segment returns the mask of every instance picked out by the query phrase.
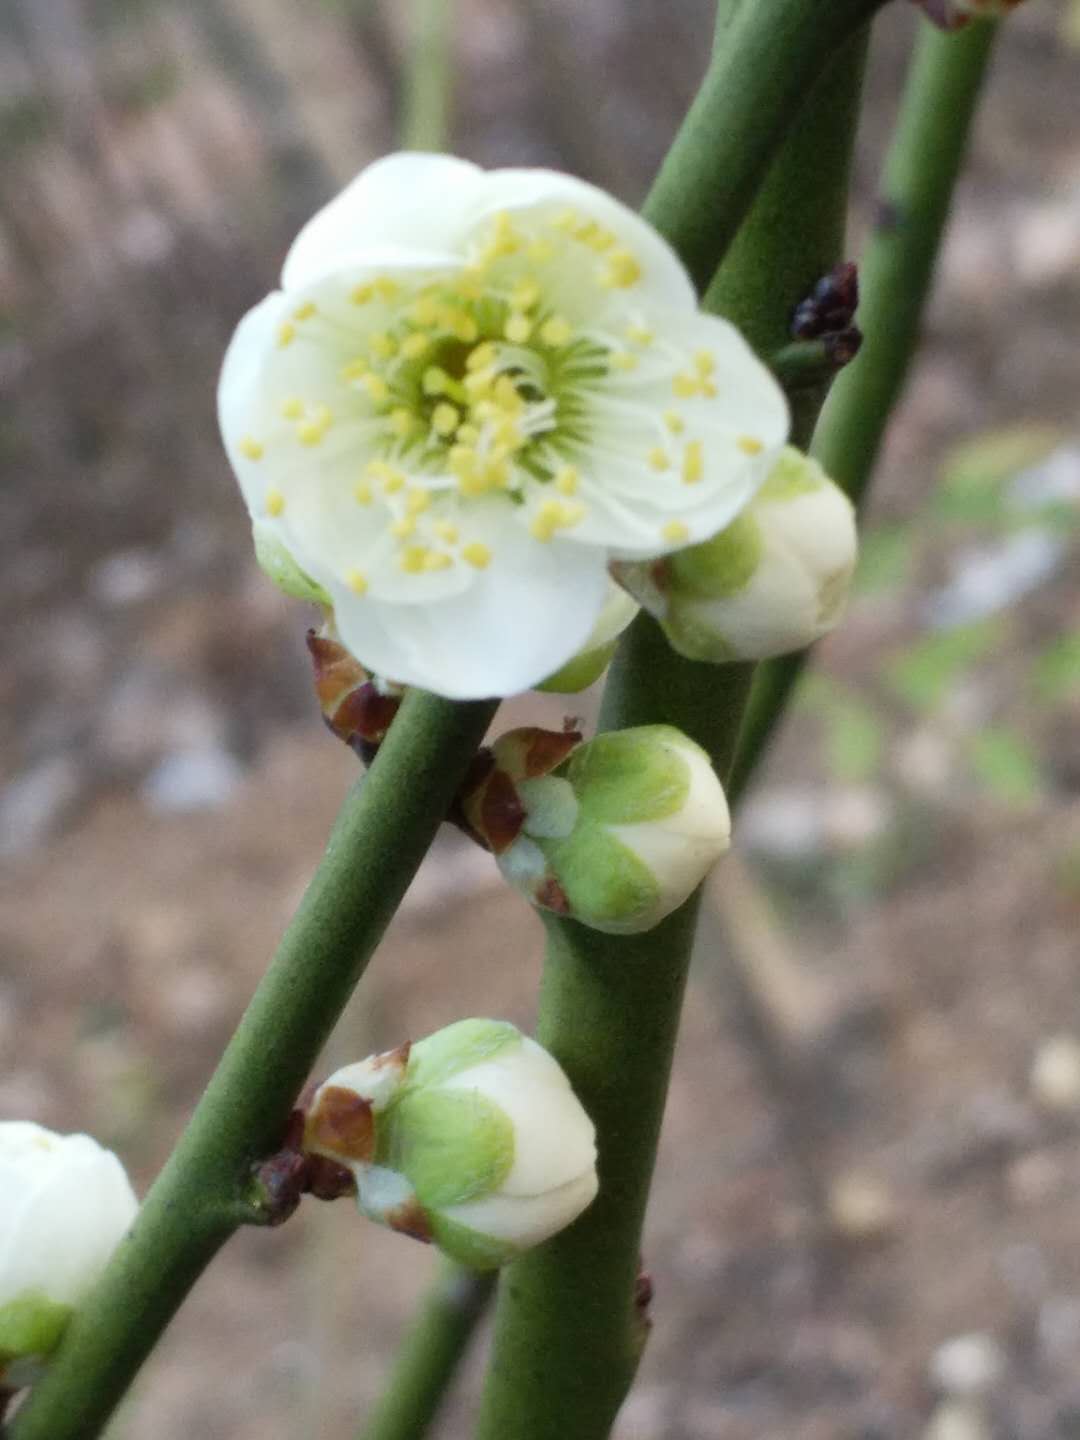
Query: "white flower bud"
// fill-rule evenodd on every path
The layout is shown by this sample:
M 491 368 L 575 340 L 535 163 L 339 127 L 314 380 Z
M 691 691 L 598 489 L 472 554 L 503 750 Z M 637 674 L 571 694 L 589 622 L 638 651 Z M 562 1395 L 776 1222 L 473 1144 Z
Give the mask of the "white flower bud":
M 553 773 L 516 782 L 527 815 L 518 838 L 496 858 L 505 876 L 535 903 L 606 933 L 636 933 L 649 930 L 686 900 L 730 844 L 730 816 L 723 790 L 705 751 L 673 727 L 657 725 L 600 735 L 578 748 Z
M 414 1045 L 340 1069 L 318 1089 L 308 1112 L 304 1148 L 350 1167 L 356 1179 L 358 1206 L 371 1219 L 435 1244 L 459 1262 L 481 1269 L 501 1265 L 564 1228 L 586 1208 L 598 1190 L 594 1128 L 553 1057 L 509 1023 L 476 1019 L 458 1022 Z
M 673 647 L 690 659 L 716 662 L 767 658 L 804 648 L 831 630 L 842 615 L 855 565 L 857 546 L 854 512 L 850 501 L 813 460 L 788 447 L 754 499 L 730 525 L 709 540 L 652 563 L 619 566 L 619 579 L 661 623 Z
M 57 1344 L 71 1313 L 94 1284 L 136 1214 L 138 1203 L 119 1159 L 86 1134 L 60 1135 L 29 1122 L 0 1121 L 0 1369 L 27 1356 L 46 1356 Z

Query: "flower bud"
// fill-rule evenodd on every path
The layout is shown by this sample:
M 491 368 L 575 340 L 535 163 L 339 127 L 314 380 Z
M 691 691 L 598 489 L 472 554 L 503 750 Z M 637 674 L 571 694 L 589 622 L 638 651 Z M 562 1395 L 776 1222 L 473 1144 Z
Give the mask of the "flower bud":
M 600 678 L 612 659 L 619 637 L 635 618 L 640 607 L 622 587 L 612 583 L 603 609 L 583 649 L 556 672 L 535 688 L 545 692 L 570 694 L 583 690 Z
M 119 1159 L 86 1134 L 60 1135 L 29 1122 L 0 1121 L 0 1232 L 4 1238 L 0 1268 L 0 1373 L 15 1361 L 48 1356 L 59 1341 L 72 1312 L 96 1280 L 136 1214 L 138 1203 Z
M 574 1220 L 596 1196 L 597 1184 L 594 1128 L 557 1063 L 546 1051 L 507 1022 L 471 1018 L 451 1025 L 418 1043 L 342 1068 L 318 1088 L 308 1112 L 304 1139 L 305 1149 L 350 1167 L 355 1177 L 359 1208 L 368 1218 L 434 1244 L 460 1263 L 479 1269 L 496 1268 L 556 1233 Z
M 854 569 L 857 547 L 854 511 L 850 501 L 813 460 L 788 447 L 755 498 L 731 524 L 709 540 L 652 562 L 618 566 L 618 578 L 659 621 L 673 647 L 689 659 L 715 662 L 769 658 L 808 646 L 833 628 L 842 614 Z
M 535 904 L 607 933 L 636 933 L 649 930 L 688 898 L 730 843 L 730 818 L 725 796 L 705 751 L 672 726 L 656 725 L 603 734 L 573 750 L 568 759 L 549 773 L 515 781 L 524 814 L 519 835 L 497 857 L 502 873 Z

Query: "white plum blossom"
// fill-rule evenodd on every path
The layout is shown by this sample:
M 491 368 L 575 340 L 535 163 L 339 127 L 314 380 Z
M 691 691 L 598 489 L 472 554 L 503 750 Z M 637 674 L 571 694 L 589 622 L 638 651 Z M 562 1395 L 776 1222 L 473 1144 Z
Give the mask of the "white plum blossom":
M 243 318 L 228 349 L 218 392 L 221 430 L 264 553 L 332 603 L 341 640 L 371 671 L 457 699 L 509 694 L 542 682 L 584 648 L 608 598 L 608 561 L 662 554 L 709 537 L 731 521 L 761 485 L 788 435 L 787 403 L 773 378 L 731 324 L 699 312 L 692 284 L 672 249 L 646 222 L 598 188 L 547 170 L 483 170 L 459 158 L 402 152 L 372 164 L 303 228 L 286 257 L 281 286 Z
M 60 1135 L 28 1121 L 0 1121 L 0 1367 L 23 1356 L 48 1354 L 58 1340 L 72 1309 L 84 1299 L 134 1218 L 139 1205 L 118 1157 L 85 1134 Z

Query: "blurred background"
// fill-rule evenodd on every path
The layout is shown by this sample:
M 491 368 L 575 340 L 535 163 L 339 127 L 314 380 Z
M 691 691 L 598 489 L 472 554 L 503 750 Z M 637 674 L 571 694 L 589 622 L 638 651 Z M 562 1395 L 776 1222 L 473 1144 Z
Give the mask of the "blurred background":
M 679 1054 L 645 1256 L 655 1281 L 654 1332 L 617 1440 L 1067 1440 L 1080 1435 L 1080 576 L 1080 6 L 1031 0 L 1003 35 L 914 378 L 893 427 L 868 517 L 858 595 L 846 625 L 826 646 L 740 818 L 740 852 L 715 877 Z M 0 0 L 0 855 L 0 1114 L 93 1133 L 119 1150 L 145 1187 L 180 1129 L 313 868 L 355 762 L 321 727 L 303 648 L 305 608 L 279 596 L 253 567 L 246 517 L 220 450 L 213 408 L 217 369 L 232 326 L 270 286 L 296 226 L 364 163 L 394 145 L 410 7 L 385 0 Z M 433 1259 L 423 1248 L 363 1224 L 348 1206 L 309 1203 L 283 1231 L 238 1236 L 197 1288 L 114 1427 L 113 1437 L 224 1440 L 347 1437 L 366 1410 Z M 700 75 L 710 36 L 708 0 L 460 0 L 454 148 L 482 163 L 555 164 L 639 201 Z M 332 1049 L 339 1062 L 474 1012 L 533 1021 L 540 928 L 482 855 L 448 835 L 423 870 Z M 911 38 L 915 12 L 897 3 L 878 25 L 859 160 L 851 249 L 857 254 Z M 441 1436 L 467 1435 L 480 1355 L 445 1412 Z M 587 698 L 515 702 L 516 717 L 590 713 Z

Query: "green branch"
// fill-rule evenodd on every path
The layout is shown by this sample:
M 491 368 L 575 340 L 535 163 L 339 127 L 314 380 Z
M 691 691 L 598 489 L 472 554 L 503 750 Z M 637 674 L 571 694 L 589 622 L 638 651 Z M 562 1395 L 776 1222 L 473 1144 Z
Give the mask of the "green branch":
M 813 451 L 828 473 L 858 502 L 869 482 L 891 412 L 900 397 L 915 350 L 951 203 L 998 27 L 996 22 L 981 21 L 956 34 L 945 34 L 923 21 L 894 136 L 886 162 L 879 216 L 862 260 L 859 323 L 865 338 L 860 354 L 836 382 L 814 438 Z M 759 666 L 731 784 L 732 798 L 741 794 L 774 732 L 805 663 L 805 652 Z
M 627 937 L 608 936 L 547 916 L 548 942 L 537 1036 L 560 1062 L 597 1126 L 601 1192 L 576 1224 L 508 1268 L 500 1285 L 493 1360 L 482 1407 L 477 1440 L 604 1440 L 634 1377 L 646 1333 L 645 1317 L 635 1308 L 638 1257 L 698 911 L 697 896 L 650 933 Z M 836 261 L 846 203 L 846 183 L 862 59 L 862 43 L 851 43 L 830 69 L 828 85 L 814 92 L 792 141 L 782 150 L 758 203 L 708 298 L 732 306 L 746 299 L 752 342 L 769 347 L 812 282 Z M 675 655 L 656 624 L 643 614 L 623 639 L 608 681 L 600 721 L 601 730 L 658 722 L 676 725 L 707 748 L 720 775 L 728 774 L 752 674 L 751 665 L 708 666 Z M 680 192 L 658 184 L 649 216 L 673 238 L 684 232 L 685 210 L 710 210 L 714 177 L 741 170 L 740 129 L 721 124 L 712 111 L 714 128 L 694 132 L 701 172 L 688 168 L 684 146 Z M 792 6 L 757 2 L 728 16 L 717 65 L 723 75 L 744 74 L 740 55 L 729 52 L 776 13 L 790 21 Z M 826 7 L 818 0 L 802 7 L 803 29 L 782 31 L 789 45 L 808 45 Z M 806 149 L 819 158 L 813 203 L 799 212 Z M 758 61 L 785 71 L 789 58 L 779 51 Z M 823 52 L 809 80 L 819 77 L 828 54 Z M 710 272 L 718 256 L 713 230 Z M 765 78 L 764 95 L 780 93 Z M 702 242 L 690 224 L 691 244 Z
M 833 55 L 880 10 L 885 0 L 760 0 L 740 6 L 732 16 L 729 0 L 720 9 L 715 55 L 697 96 L 647 198 L 644 213 L 678 251 L 699 289 L 703 290 L 750 209 L 761 180 L 799 110 Z
M 421 692 L 409 693 L 369 773 L 355 785 L 345 803 L 321 863 L 267 973 L 256 992 L 184 1134 L 146 1200 L 134 1228 L 91 1297 L 77 1313 L 57 1355 L 8 1430 L 9 1440 L 93 1440 L 197 1277 L 239 1223 L 260 1219 L 249 1199 L 251 1166 L 277 1147 L 297 1095 L 421 861 L 495 710 L 494 703 L 453 704 Z

